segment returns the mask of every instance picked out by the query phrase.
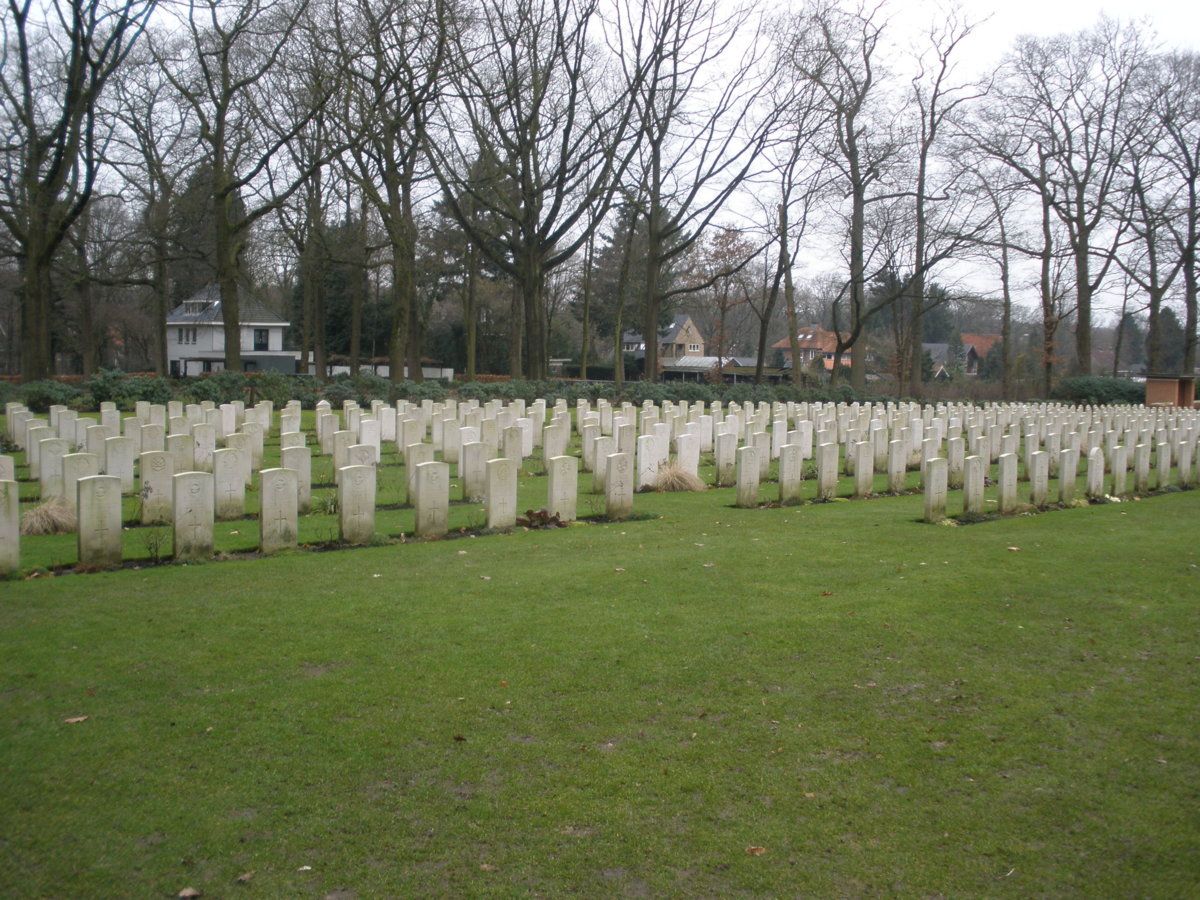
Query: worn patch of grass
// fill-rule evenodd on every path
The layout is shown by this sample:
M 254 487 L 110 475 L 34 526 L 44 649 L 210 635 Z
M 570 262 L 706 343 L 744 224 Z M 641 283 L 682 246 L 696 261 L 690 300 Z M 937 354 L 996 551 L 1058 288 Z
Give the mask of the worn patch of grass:
M 1194 538 L 1200 495 L 1195 491 L 943 529 L 920 525 L 921 496 L 741 511 L 728 491 L 637 495 L 641 521 L 250 560 L 3 583 L 0 590 L 0 892 L 7 896 L 169 895 L 190 884 L 208 895 L 319 896 L 341 889 L 363 896 L 430 894 L 984 894 L 1191 895 L 1200 879 L 1200 760 L 1197 724 L 1200 555 Z M 410 511 L 381 513 L 382 531 L 402 526 Z

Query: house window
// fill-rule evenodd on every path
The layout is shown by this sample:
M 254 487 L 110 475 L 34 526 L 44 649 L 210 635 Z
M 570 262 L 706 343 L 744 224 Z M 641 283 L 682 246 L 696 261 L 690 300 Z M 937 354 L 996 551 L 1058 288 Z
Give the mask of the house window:
M 268 339 L 269 331 L 265 328 L 255 328 L 253 336 L 253 345 L 255 351 L 268 351 Z
M 184 329 L 180 328 L 177 331 L 177 344 L 184 344 Z
M 189 343 L 193 344 L 197 343 L 197 329 L 193 327 L 190 331 L 189 339 Z
M 693 343 L 688 345 L 688 352 L 698 353 L 700 350 L 700 345 L 697 343 Z

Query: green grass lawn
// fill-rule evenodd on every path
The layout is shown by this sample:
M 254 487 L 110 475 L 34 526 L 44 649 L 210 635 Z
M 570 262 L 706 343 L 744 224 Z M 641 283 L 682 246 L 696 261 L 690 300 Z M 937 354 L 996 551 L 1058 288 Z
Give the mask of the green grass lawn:
M 920 524 L 920 495 L 783 508 L 733 509 L 731 489 L 691 495 L 637 495 L 637 521 L 531 532 L 0 582 L 0 894 L 7 896 L 169 896 L 190 885 L 208 896 L 606 895 L 1194 895 L 1200 888 L 1200 549 L 1200 490 L 948 528 Z M 31 566 L 73 559 L 73 538 L 28 539 Z M 252 549 L 258 526 L 251 518 L 221 526 L 224 550 Z M 411 528 L 410 509 L 380 511 L 381 536 Z M 546 487 L 530 466 L 521 499 L 533 506 Z M 482 522 L 478 506 L 454 507 L 459 526 Z M 314 541 L 334 518 L 312 516 Z

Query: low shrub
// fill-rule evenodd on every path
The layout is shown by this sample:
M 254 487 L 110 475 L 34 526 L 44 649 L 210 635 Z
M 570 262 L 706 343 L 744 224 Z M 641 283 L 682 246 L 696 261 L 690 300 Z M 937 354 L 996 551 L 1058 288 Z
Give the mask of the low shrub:
M 232 402 L 236 400 L 245 400 L 249 386 L 247 376 L 243 373 L 231 371 L 222 371 L 213 374 L 185 380 L 181 383 L 180 392 L 182 398 L 194 402 L 210 401 L 216 404 Z
M 125 376 L 120 381 L 112 398 L 121 408 L 132 408 L 137 402 L 142 401 L 157 404 L 166 404 L 173 396 L 172 384 L 166 379 L 158 376 Z M 95 396 L 93 391 L 93 401 Z
M 58 404 L 71 406 L 79 403 L 82 393 L 78 387 L 57 381 L 43 380 L 26 383 L 15 392 L 17 398 L 32 411 L 42 413 L 47 412 L 50 406 Z
M 1055 388 L 1052 395 L 1053 399 L 1079 403 L 1102 404 L 1140 404 L 1144 402 L 1145 394 L 1145 385 L 1130 379 L 1102 376 L 1075 376 L 1062 379 Z

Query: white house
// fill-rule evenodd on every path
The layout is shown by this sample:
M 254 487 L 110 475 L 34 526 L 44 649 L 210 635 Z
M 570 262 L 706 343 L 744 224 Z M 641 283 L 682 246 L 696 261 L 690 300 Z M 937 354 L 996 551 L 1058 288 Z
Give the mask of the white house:
M 191 376 L 224 370 L 225 343 L 219 291 L 214 284 L 201 290 L 172 310 L 167 317 L 167 342 L 169 373 L 173 376 Z M 284 334 L 290 323 L 268 309 L 259 300 L 243 292 L 239 298 L 242 365 L 245 371 L 279 371 L 291 374 L 296 371 L 298 352 L 283 350 Z

